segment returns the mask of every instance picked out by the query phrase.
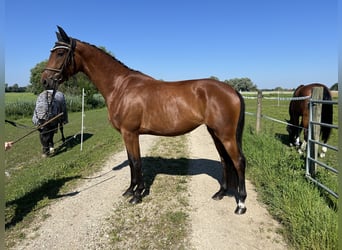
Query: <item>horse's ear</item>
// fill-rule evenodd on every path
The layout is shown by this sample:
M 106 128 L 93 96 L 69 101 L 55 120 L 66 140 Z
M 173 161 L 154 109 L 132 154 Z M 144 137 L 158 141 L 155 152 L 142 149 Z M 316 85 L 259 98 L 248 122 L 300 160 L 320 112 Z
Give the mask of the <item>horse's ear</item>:
M 61 37 L 60 33 L 56 32 L 57 39 L 58 41 L 62 41 L 62 37 Z
M 56 32 L 58 41 L 68 43 L 70 43 L 70 39 L 69 37 L 63 29 L 59 26 L 57 26 L 59 33 Z

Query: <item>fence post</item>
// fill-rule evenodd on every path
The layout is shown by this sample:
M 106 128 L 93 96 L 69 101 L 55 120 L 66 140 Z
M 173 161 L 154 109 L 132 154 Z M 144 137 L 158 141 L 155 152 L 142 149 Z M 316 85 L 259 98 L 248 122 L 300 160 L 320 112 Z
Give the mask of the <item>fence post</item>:
M 313 103 L 309 106 L 312 108 L 312 112 L 310 109 L 310 111 L 312 115 L 312 121 L 315 122 L 321 122 L 321 116 L 322 104 L 320 103 Z M 323 98 L 323 87 L 314 87 L 312 91 L 312 94 L 311 99 L 314 100 L 322 100 Z M 311 134 L 312 140 L 318 141 L 319 139 L 321 127 L 318 125 L 312 124 L 312 136 Z M 318 144 L 314 143 L 314 145 L 310 145 L 310 156 L 316 160 L 317 160 L 318 150 Z M 313 161 L 309 161 L 309 172 L 312 177 L 315 177 L 317 164 Z
M 84 112 L 84 96 L 85 98 L 84 88 L 82 88 L 82 113 L 81 128 L 81 142 L 80 151 L 84 150 L 83 149 L 83 140 L 84 124 L 84 115 L 85 117 Z
M 261 117 L 262 101 L 262 91 L 258 90 L 257 102 L 257 106 L 256 123 L 256 133 L 257 135 L 260 131 L 261 127 Z

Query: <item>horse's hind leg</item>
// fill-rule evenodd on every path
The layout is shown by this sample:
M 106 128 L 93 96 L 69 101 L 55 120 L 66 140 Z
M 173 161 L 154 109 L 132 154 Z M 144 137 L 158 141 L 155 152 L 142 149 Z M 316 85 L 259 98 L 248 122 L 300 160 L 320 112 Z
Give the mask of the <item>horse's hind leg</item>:
M 236 173 L 237 173 L 238 185 L 238 198 L 237 196 L 238 202 L 237 207 L 235 211 L 236 214 L 244 214 L 246 211 L 245 200 L 247 196 L 247 194 L 245 184 L 245 165 L 246 163 L 245 158 L 243 154 L 240 150 L 235 140 L 234 141 L 230 140 L 229 142 L 228 140 L 223 142 L 224 145 L 236 171 L 232 171 L 231 174 Z
M 48 140 L 49 150 L 49 154 L 53 154 L 55 152 L 54 149 L 54 140 L 53 142 L 55 132 L 57 131 L 58 127 L 54 127 L 56 128 L 51 128 L 50 132 L 48 134 L 49 139 Z
M 62 122 L 61 124 L 60 122 L 59 126 L 62 138 L 62 142 L 64 143 L 65 141 L 64 130 Z
M 221 141 L 212 130 L 208 128 L 208 130 L 212 136 L 214 140 L 216 146 L 220 155 L 223 166 L 223 179 L 220 190 L 212 197 L 215 199 L 222 199 L 229 186 L 235 187 L 237 190 L 237 197 L 238 203 L 237 207 L 235 211 L 236 214 L 242 214 L 246 212 L 245 200 L 247 196 L 245 184 L 245 158 L 238 146 L 235 136 L 223 136 Z
M 224 196 L 228 190 L 228 175 L 227 177 L 228 172 L 227 169 L 228 167 L 225 162 L 226 155 L 225 157 L 226 152 L 224 147 L 223 145 L 215 135 L 213 131 L 213 130 L 208 127 L 207 126 L 208 131 L 213 139 L 217 150 L 220 156 L 222 167 L 222 173 L 223 171 L 222 179 L 220 183 L 220 187 L 219 191 L 215 193 L 212 197 L 215 200 L 221 200 Z

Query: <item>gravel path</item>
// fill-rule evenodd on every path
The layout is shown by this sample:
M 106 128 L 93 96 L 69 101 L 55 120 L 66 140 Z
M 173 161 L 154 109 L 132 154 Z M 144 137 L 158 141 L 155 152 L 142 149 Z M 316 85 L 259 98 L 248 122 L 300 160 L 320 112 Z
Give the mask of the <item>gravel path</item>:
M 82 182 L 79 187 L 72 191 L 63 198 L 59 200 L 41 212 L 41 216 L 49 218 L 44 219 L 42 223 L 36 222 L 31 227 L 27 236 L 27 239 L 21 242 L 14 249 L 22 250 L 26 249 L 39 250 L 52 249 L 65 250 L 98 249 L 110 249 L 107 232 L 108 226 L 105 219 L 109 217 L 115 206 L 122 198 L 122 194 L 129 185 L 130 177 L 129 167 L 122 167 L 127 165 L 127 154 L 125 150 L 110 157 L 100 172 L 96 173 Z M 145 155 L 157 137 L 147 136 L 140 137 L 142 155 Z
M 192 175 L 190 185 L 191 194 L 190 199 L 190 204 L 192 208 L 190 215 L 192 227 L 192 234 L 191 236 L 192 244 L 197 250 L 220 249 L 261 249 L 287 249 L 283 239 L 280 235 L 276 233 L 279 226 L 277 222 L 273 220 L 265 208 L 257 200 L 257 194 L 254 187 L 248 180 L 246 181 L 247 195 L 246 203 L 247 211 L 244 215 L 237 215 L 233 213 L 236 207 L 235 198 L 226 196 L 222 200 L 218 201 L 211 199 L 212 195 L 219 190 L 219 184 L 218 182 L 221 178 L 221 166 L 219 162 L 219 157 L 214 144 L 205 126 L 201 126 L 190 134 L 190 149 L 191 155 L 190 174 Z
M 202 126 L 191 133 L 189 141 L 191 152 L 190 173 L 191 177 L 190 186 L 190 204 L 192 208 L 190 212 L 190 218 L 192 226 L 191 230 L 190 241 L 194 249 L 286 249 L 283 239 L 276 232 L 278 225 L 270 216 L 265 208 L 257 202 L 257 195 L 251 183 L 247 181 L 247 211 L 245 215 L 239 216 L 234 214 L 236 203 L 234 198 L 226 197 L 220 201 L 215 201 L 210 198 L 219 188 L 218 181 L 221 169 L 218 160 L 218 155 L 206 129 Z M 45 209 L 40 214 L 45 220 L 37 220 L 27 231 L 27 238 L 19 243 L 12 249 L 66 249 L 70 250 L 83 249 L 110 249 L 107 220 L 117 203 L 122 199 L 121 195 L 128 186 L 130 176 L 128 167 L 122 167 L 127 165 L 127 156 L 125 151 L 116 154 L 109 158 L 101 171 L 82 181 L 78 187 Z M 143 157 L 157 138 L 152 136 L 141 136 L 140 143 Z

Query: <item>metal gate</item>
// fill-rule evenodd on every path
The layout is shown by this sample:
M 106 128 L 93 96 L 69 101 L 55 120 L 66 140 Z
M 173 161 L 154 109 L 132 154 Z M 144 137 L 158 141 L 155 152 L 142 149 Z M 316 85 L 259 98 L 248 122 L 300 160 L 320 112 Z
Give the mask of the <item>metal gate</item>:
M 316 172 L 317 167 L 322 167 L 338 175 L 338 170 L 333 167 L 328 165 L 323 162 L 319 161 L 317 156 L 318 152 L 318 146 L 324 146 L 327 148 L 338 152 L 338 147 L 337 147 L 319 142 L 319 138 L 320 130 L 321 126 L 325 126 L 329 127 L 333 129 L 338 129 L 338 126 L 324 123 L 321 122 L 321 110 L 322 104 L 336 105 L 339 102 L 335 101 L 328 101 L 322 100 L 323 88 L 314 88 L 313 91 L 312 97 L 309 102 L 309 108 L 310 116 L 308 128 L 307 156 L 306 159 L 306 176 L 309 180 L 313 182 L 325 190 L 336 198 L 338 198 L 338 194 L 323 184 L 315 178 Z

